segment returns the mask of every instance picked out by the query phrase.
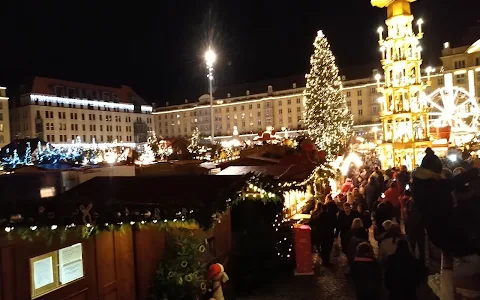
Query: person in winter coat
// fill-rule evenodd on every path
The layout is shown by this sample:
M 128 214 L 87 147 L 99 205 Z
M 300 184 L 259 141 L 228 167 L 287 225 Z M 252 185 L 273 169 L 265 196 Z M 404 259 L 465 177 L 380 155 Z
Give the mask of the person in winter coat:
M 365 202 L 364 198 L 361 194 L 358 188 L 354 188 L 353 191 L 353 202 L 355 205 L 356 206 L 363 205 Z M 357 207 L 353 207 L 351 208 L 355 208 Z
M 376 207 L 374 207 L 375 204 L 379 197 L 380 197 L 381 193 L 380 185 L 379 184 L 375 177 L 371 176 L 373 177 L 370 177 L 368 182 L 366 186 L 365 187 L 365 195 L 366 203 L 368 207 L 368 210 L 372 212 L 375 211 Z
M 383 233 L 384 231 L 384 227 L 383 229 L 382 224 L 387 220 L 392 220 L 393 216 L 391 204 L 387 203 L 379 203 L 374 217 L 376 225 L 377 225 L 375 235 L 379 235 Z
M 408 242 L 405 240 L 400 240 L 394 253 L 388 257 L 385 263 L 385 286 L 389 292 L 389 300 L 417 300 L 416 292 L 417 288 L 422 281 L 423 273 L 422 267 L 418 261 L 414 257 L 410 251 Z
M 357 211 L 360 215 L 360 219 L 362 220 L 364 228 L 366 228 L 367 233 L 372 225 L 372 222 L 371 215 L 366 205 L 358 205 L 357 207 Z
M 355 287 L 357 300 L 379 300 L 382 287 L 382 271 L 380 266 L 375 260 L 372 246 L 367 241 L 359 244 L 356 250 L 356 254 L 351 265 L 350 270 L 353 282 L 355 283 Z
M 474 168 L 449 179 L 441 177 L 442 169 L 442 163 L 431 148 L 427 148 L 425 157 L 423 159 L 420 167 L 416 169 L 413 173 L 412 195 L 416 202 L 418 210 L 421 215 L 430 240 L 435 246 L 456 256 L 464 256 L 479 253 L 480 247 L 478 239 L 473 238 L 479 233 L 467 228 L 469 227 L 464 224 L 469 221 L 461 212 L 461 208 L 454 208 L 454 201 L 452 196 L 452 192 L 465 186 L 465 184 L 478 179 L 480 164 L 479 160 L 474 160 Z
M 419 255 L 419 259 L 423 266 L 427 265 L 426 264 L 425 255 L 426 257 L 425 238 L 425 229 L 420 215 L 416 207 L 415 200 L 411 198 L 405 204 L 406 209 L 405 220 L 405 231 L 411 245 L 413 253 L 415 253 L 415 249 L 418 248 Z
M 323 211 L 322 209 L 322 205 L 321 203 L 317 203 L 314 210 L 312 211 L 311 216 L 309 221 L 309 225 L 311 228 L 311 240 L 312 246 L 315 251 L 318 251 L 320 248 L 320 241 L 322 226 L 322 224 L 320 224 L 320 216 Z
M 322 205 L 322 211 L 319 216 L 319 222 L 320 230 L 319 228 L 320 250 L 320 255 L 322 259 L 322 263 L 324 266 L 328 266 L 332 265 L 330 261 L 330 256 L 333 245 L 334 239 L 334 234 L 336 223 L 335 217 L 332 218 L 328 205 Z
M 399 197 L 400 197 L 400 193 L 398 189 L 398 186 L 396 182 L 391 182 L 390 187 L 385 192 L 385 202 L 389 202 L 391 203 L 393 207 L 394 217 L 396 218 L 396 222 L 400 223 L 400 209 L 401 211 Z
M 378 244 L 378 248 L 382 247 L 381 246 L 382 241 L 386 238 L 386 234 L 387 234 L 390 228 L 393 223 L 393 221 L 389 220 L 387 220 L 380 224 L 376 227 L 380 227 L 384 230 L 382 232 L 378 233 L 375 233 L 375 240 L 376 240 Z M 378 232 L 378 230 L 376 231 Z
M 379 250 L 378 256 L 378 260 L 380 263 L 384 263 L 388 256 L 394 254 L 397 248 L 399 240 L 406 240 L 406 237 L 402 235 L 400 227 L 398 223 L 393 222 L 388 230 L 385 235 L 383 240 L 380 245 Z
M 385 189 L 385 179 L 383 174 L 379 167 L 375 167 L 374 173 L 371 175 L 375 176 L 376 179 L 379 185 L 381 191 L 382 193 Z
M 400 169 L 400 171 L 397 175 L 396 179 L 399 193 L 401 193 L 405 190 L 406 186 L 410 181 L 410 174 L 408 171 L 406 166 L 404 165 L 402 165 Z
M 357 218 L 353 220 L 352 227 L 350 231 L 348 250 L 347 255 L 347 260 L 350 267 L 354 259 L 356 254 L 356 250 L 358 245 L 363 242 L 368 242 L 368 234 L 364 227 L 363 228 L 363 223 L 361 219 Z
M 345 209 L 339 213 L 336 224 L 335 238 L 338 238 L 339 235 L 341 239 L 341 243 L 342 251 L 347 255 L 348 247 L 348 242 L 350 230 L 354 219 L 359 216 L 357 212 L 352 210 L 349 203 L 345 203 L 343 207 Z

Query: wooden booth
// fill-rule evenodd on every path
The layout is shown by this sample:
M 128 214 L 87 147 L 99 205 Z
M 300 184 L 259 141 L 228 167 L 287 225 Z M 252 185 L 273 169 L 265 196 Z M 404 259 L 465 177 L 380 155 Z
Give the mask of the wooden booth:
M 61 299 L 75 300 L 94 299 L 107 300 L 148 299 L 151 285 L 166 247 L 168 233 L 163 226 L 184 226 L 190 229 L 202 240 L 207 240 L 211 261 L 224 263 L 231 249 L 231 232 L 230 213 L 225 204 L 241 187 L 241 176 L 172 176 L 167 177 L 96 177 L 59 196 L 34 203 L 10 202 L 2 204 L 1 216 L 3 220 L 0 237 L 0 300 Z

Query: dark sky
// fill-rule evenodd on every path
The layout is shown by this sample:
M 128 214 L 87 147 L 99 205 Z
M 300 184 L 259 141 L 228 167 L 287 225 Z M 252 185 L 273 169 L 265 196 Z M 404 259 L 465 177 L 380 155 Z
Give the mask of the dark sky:
M 293 1 L 271 0 L 216 0 L 96 1 L 45 1 L 3 0 L 0 12 L 2 42 L 0 46 L 0 84 L 12 89 L 27 76 L 39 75 L 84 82 L 111 85 L 128 84 L 149 102 L 180 102 L 187 97 L 192 99 L 207 90 L 203 54 L 210 41 L 220 56 L 215 67 L 218 85 L 248 82 L 307 73 L 309 57 L 312 52 L 312 43 L 318 29 L 322 29 L 328 37 L 341 68 L 366 65 L 367 72 L 379 59 L 376 28 L 384 24 L 385 10 L 371 7 L 369 0 L 301 0 Z M 425 63 L 437 63 L 443 41 L 456 42 L 479 18 L 480 0 L 419 0 L 412 5 L 415 16 L 424 18 L 425 38 L 422 45 L 425 50 Z

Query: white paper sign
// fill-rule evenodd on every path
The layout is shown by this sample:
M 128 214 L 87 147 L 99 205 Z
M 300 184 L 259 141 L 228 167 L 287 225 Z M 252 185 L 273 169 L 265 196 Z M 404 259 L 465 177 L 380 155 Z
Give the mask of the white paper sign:
M 83 244 L 80 243 L 58 250 L 59 258 L 59 262 L 60 266 L 66 264 L 79 260 L 82 260 L 82 245 Z
M 80 243 L 58 250 L 59 256 L 59 263 L 60 283 L 65 284 L 80 278 L 84 276 L 83 268 L 82 245 L 83 244 Z
M 60 266 L 60 280 L 61 284 L 65 284 L 83 277 L 83 260 L 79 260 L 65 265 Z
M 53 269 L 53 264 L 52 257 L 47 257 L 47 258 L 40 260 L 37 261 L 33 263 L 34 283 L 35 290 L 54 282 Z

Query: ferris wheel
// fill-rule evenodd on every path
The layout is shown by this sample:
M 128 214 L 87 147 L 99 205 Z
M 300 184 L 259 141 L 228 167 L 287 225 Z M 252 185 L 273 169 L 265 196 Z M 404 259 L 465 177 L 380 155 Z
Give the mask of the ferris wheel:
M 460 87 L 454 86 L 449 88 L 443 87 L 436 90 L 425 98 L 426 100 L 426 105 L 429 110 L 429 116 L 430 126 L 436 128 L 449 126 L 451 129 L 451 133 L 456 136 L 470 136 L 478 132 L 480 110 L 477 100 L 466 90 Z

